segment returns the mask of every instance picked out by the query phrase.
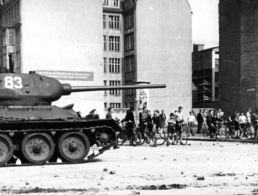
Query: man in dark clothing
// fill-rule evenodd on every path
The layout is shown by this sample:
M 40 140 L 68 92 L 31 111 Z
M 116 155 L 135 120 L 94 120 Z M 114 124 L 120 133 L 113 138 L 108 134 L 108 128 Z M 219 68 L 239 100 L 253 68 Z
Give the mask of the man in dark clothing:
M 206 121 L 207 123 L 208 129 L 209 127 L 210 138 L 213 138 L 216 132 L 216 128 L 215 127 L 216 123 L 216 119 L 215 121 L 213 110 L 209 110 Z
M 251 118 L 252 124 L 254 128 L 254 138 L 253 143 L 256 143 L 258 140 L 258 109 L 256 109 L 256 110 L 253 114 L 252 112 Z
M 202 115 L 202 111 L 201 109 L 197 115 L 197 121 L 198 125 L 197 134 L 201 133 L 204 120 Z
M 132 142 L 132 136 L 134 132 L 132 131 L 134 131 L 134 127 L 135 123 L 133 111 L 134 110 L 133 107 L 129 107 L 131 108 L 127 111 L 125 118 L 120 122 L 123 122 L 121 123 L 126 122 L 126 129 L 128 132 L 128 136 L 130 141 L 130 145 L 134 144 Z
M 148 133 L 146 130 L 147 125 L 148 113 L 145 106 L 144 108 L 143 106 L 143 111 L 139 113 L 139 121 L 140 129 L 142 137 L 144 137 L 144 135 Z
M 160 123 L 161 123 L 159 115 L 159 110 L 156 110 L 155 109 L 154 114 L 152 118 L 153 124 L 154 124 L 156 128 L 155 127 L 156 131 L 157 132 L 158 132 L 160 127 Z
M 109 106 L 108 111 L 106 115 L 106 119 L 113 119 L 112 115 L 113 111 L 112 107 L 110 107 Z
M 147 113 L 148 113 L 147 122 L 147 126 L 149 133 L 151 133 L 153 129 L 152 117 L 151 116 L 150 110 L 148 110 Z

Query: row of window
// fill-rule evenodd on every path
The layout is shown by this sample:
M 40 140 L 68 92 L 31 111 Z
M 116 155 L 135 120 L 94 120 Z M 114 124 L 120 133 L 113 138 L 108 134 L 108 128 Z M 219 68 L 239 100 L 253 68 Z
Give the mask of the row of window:
M 120 69 L 121 65 L 120 62 L 120 58 L 109 58 L 109 69 L 109 73 L 113 73 L 118 74 L 122 71 Z M 107 61 L 108 58 L 104 57 L 104 73 L 107 73 L 108 69 L 107 71 L 108 67 L 107 69 L 108 66 Z
M 125 58 L 125 73 L 129 73 L 134 72 L 134 63 L 135 65 L 134 60 L 134 56 L 129 56 Z
M 103 6 L 114 7 L 118 8 L 120 5 L 120 0 L 102 0 L 102 2 Z
M 103 39 L 104 45 L 104 51 L 112 51 L 119 52 L 120 50 L 120 37 L 118 36 L 108 36 L 104 35 L 103 37 L 104 41 Z
M 115 109 L 121 108 L 121 103 L 109 103 L 109 107 L 111 107 Z M 106 108 L 108 108 L 108 104 L 106 101 L 104 104 L 105 109 Z
M 117 80 L 110 80 L 109 82 L 109 86 L 120 86 L 121 85 L 121 81 Z M 109 90 L 109 94 L 115 96 L 120 96 L 121 93 L 120 90 L 119 90 L 113 89 L 115 90 Z M 107 80 L 104 80 L 104 86 L 107 86 Z M 107 91 L 105 91 L 104 93 L 105 97 L 107 95 Z
M 135 14 L 131 13 L 127 15 L 126 15 L 124 19 L 124 26 L 125 30 L 128 29 L 135 27 L 134 26 L 134 15 Z
M 108 22 L 106 16 L 107 15 L 103 15 L 103 28 L 107 28 L 107 22 L 108 24 L 108 28 L 113 29 L 120 29 L 120 16 L 110 15 L 108 17 Z
M 132 33 L 125 36 L 125 51 L 129 51 L 134 49 L 134 34 Z

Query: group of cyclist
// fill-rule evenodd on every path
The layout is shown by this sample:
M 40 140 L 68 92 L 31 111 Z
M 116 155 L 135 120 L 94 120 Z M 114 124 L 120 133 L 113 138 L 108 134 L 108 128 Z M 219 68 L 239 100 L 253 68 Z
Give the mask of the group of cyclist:
M 200 133 L 206 129 L 208 129 L 210 137 L 212 138 L 217 134 L 221 134 L 218 131 L 222 125 L 224 123 L 229 130 L 232 135 L 233 133 L 235 138 L 239 138 L 242 136 L 246 136 L 246 132 L 247 128 L 251 128 L 252 127 L 254 131 L 254 136 L 255 138 L 257 133 L 258 115 L 258 111 L 257 109 L 254 113 L 249 107 L 246 112 L 242 111 L 233 110 L 232 114 L 228 118 L 225 118 L 224 113 L 221 109 L 210 110 L 206 112 L 206 110 L 204 109 L 199 111 L 197 115 L 197 119 L 198 125 L 197 133 Z
M 172 136 L 176 133 L 180 138 L 181 133 L 182 125 L 184 121 L 183 114 L 183 107 L 179 106 L 177 110 L 173 113 L 171 113 L 168 119 L 168 121 L 164 110 L 158 111 L 160 110 L 154 110 L 153 114 L 151 114 L 150 110 L 147 110 L 145 106 L 139 114 L 139 128 L 138 128 L 141 134 L 142 138 L 152 135 L 156 133 L 159 133 L 160 129 L 165 129 L 163 128 L 167 127 L 167 132 L 168 136 Z M 128 132 L 129 136 L 129 137 L 133 135 L 134 131 L 137 128 L 133 128 L 136 126 L 135 123 L 133 111 L 133 108 L 130 108 L 127 112 L 125 118 L 120 122 L 126 122 L 126 128 Z M 194 120 L 191 121 L 194 122 Z M 192 114 L 194 117 L 193 113 Z M 167 125 L 166 124 L 167 121 Z
M 258 120 L 258 110 L 252 112 L 250 108 L 245 112 L 241 111 L 241 112 L 234 110 L 227 120 L 225 117 L 223 112 L 220 108 L 206 111 L 205 109 L 199 110 L 199 113 L 196 114 L 192 111 L 190 111 L 188 117 L 184 119 L 183 114 L 183 107 L 179 106 L 177 110 L 170 114 L 168 120 L 164 110 L 154 110 L 153 115 L 145 106 L 139 114 L 139 125 L 136 129 L 136 124 L 134 116 L 134 109 L 131 107 L 127 112 L 125 118 L 121 122 L 121 123 L 125 122 L 129 138 L 133 135 L 135 130 L 137 129 L 141 132 L 141 137 L 144 138 L 152 134 L 159 133 L 160 129 L 165 129 L 166 127 L 167 136 L 170 137 L 176 134 L 181 142 L 182 125 L 187 124 L 189 130 L 192 135 L 194 135 L 193 129 L 197 124 L 197 134 L 207 130 L 210 138 L 214 138 L 219 133 L 218 131 L 224 123 L 230 128 L 230 131 L 234 131 L 235 137 L 239 138 L 245 134 L 245 129 L 252 126 L 254 130 L 254 138 L 257 134 Z M 111 113 L 113 108 L 109 108 L 107 113 L 106 118 L 112 118 Z

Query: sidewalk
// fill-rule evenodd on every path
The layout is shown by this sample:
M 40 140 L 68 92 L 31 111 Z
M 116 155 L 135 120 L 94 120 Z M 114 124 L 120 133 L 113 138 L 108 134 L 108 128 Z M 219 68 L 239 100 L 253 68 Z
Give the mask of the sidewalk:
M 195 134 L 194 136 L 190 136 L 188 139 L 188 140 L 193 141 L 208 141 L 215 142 L 213 141 L 224 142 L 234 142 L 249 143 L 253 143 L 253 140 L 243 139 L 236 139 L 228 138 L 230 139 L 225 139 L 225 137 L 219 137 L 218 140 L 211 139 L 208 137 L 204 137 L 203 134 Z M 256 143 L 258 143 L 257 141 Z

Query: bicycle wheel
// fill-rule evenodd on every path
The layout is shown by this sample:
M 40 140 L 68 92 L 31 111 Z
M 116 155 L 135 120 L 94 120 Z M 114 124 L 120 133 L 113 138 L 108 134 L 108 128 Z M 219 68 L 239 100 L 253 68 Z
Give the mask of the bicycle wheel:
M 165 142 L 165 138 L 166 140 L 165 135 L 163 137 L 160 133 L 159 136 L 154 136 L 152 140 L 154 142 L 155 140 L 155 144 L 158 146 L 163 145 Z
M 177 145 L 178 143 L 178 136 L 179 135 L 176 134 L 172 135 L 171 144 L 173 145 Z
M 189 136 L 190 135 L 186 133 L 182 133 L 181 135 L 181 139 L 180 144 L 185 145 L 187 144 Z
M 126 132 L 120 132 L 117 136 L 117 144 L 120 146 L 124 144 L 127 139 L 127 137 L 125 133 Z
M 133 145 L 137 145 L 135 146 L 140 145 L 141 145 L 142 139 L 141 133 L 137 131 L 137 132 L 134 133 L 132 143 L 133 141 Z
M 231 131 L 229 127 L 226 127 L 225 130 L 225 140 L 229 139 L 229 138 L 231 135 Z
M 247 139 L 253 139 L 254 137 L 254 135 L 252 131 L 251 127 L 247 127 L 246 131 L 246 135 Z

